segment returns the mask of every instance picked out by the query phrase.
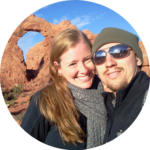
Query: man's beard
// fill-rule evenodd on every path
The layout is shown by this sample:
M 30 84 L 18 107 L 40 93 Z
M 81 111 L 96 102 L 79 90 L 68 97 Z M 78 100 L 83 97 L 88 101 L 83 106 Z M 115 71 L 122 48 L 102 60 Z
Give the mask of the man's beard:
M 121 76 L 123 77 L 122 78 L 118 77 L 120 78 L 115 80 L 110 81 L 112 80 L 107 80 L 106 84 L 105 84 L 111 91 L 116 92 L 121 89 L 124 89 L 128 84 L 126 77 Z M 116 67 L 113 69 L 118 70 L 122 72 L 125 70 L 121 67 Z M 105 76 L 110 70 L 108 68 L 104 73 Z
M 118 92 L 117 91 L 125 88 L 125 86 L 126 88 L 128 84 L 127 81 L 123 80 L 125 81 L 119 82 L 118 82 L 114 84 L 110 82 L 107 84 L 106 84 L 109 89 L 114 92 Z

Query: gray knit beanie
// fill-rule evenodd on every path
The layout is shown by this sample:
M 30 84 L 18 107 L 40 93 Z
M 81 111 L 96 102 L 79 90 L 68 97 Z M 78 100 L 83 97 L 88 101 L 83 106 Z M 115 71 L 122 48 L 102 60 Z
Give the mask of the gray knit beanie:
M 104 28 L 99 34 L 94 41 L 93 45 L 92 46 L 92 54 L 98 50 L 102 45 L 113 42 L 121 43 L 126 45 L 132 48 L 132 49 L 135 53 L 140 59 L 143 65 L 143 59 L 142 52 L 140 48 L 138 43 L 139 39 L 138 36 L 135 35 L 131 33 L 121 29 L 115 28 Z

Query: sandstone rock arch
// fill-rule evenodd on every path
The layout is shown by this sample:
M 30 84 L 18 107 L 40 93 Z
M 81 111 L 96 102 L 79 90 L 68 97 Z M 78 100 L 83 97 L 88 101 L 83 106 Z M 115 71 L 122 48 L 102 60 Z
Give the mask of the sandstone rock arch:
M 70 28 L 76 28 L 76 26 L 75 26 L 70 23 L 71 22 L 66 20 L 61 22 L 57 25 L 50 23 L 43 19 L 35 16 L 31 15 L 25 19 L 16 29 L 13 33 L 8 42 L 5 48 L 2 58 L 0 72 L 0 79 L 2 88 L 10 89 L 11 88 L 16 84 L 32 85 L 32 87 L 36 85 L 39 85 L 44 82 L 47 82 L 49 78 L 48 67 L 48 59 L 51 46 L 52 43 L 55 36 L 60 32 L 65 29 Z M 44 40 L 38 43 L 33 47 L 29 49 L 26 59 L 26 63 L 25 63 L 23 55 L 23 51 L 18 47 L 17 43 L 20 38 L 28 31 L 34 31 L 39 32 L 45 37 Z M 144 63 L 142 70 L 145 71 L 150 77 L 150 72 L 148 59 L 146 51 L 142 42 L 142 40 L 139 44 L 141 48 L 143 53 Z M 83 30 L 83 31 L 91 41 L 93 43 L 94 39 L 96 38 L 97 34 L 92 34 L 92 32 L 88 30 Z M 32 80 L 29 82 L 30 79 L 32 79 L 32 76 L 37 77 Z
M 0 72 L 0 76 L 1 86 L 6 88 L 10 88 L 14 86 L 16 84 L 22 84 L 26 82 L 28 82 L 27 75 L 27 69 L 35 69 L 35 66 L 31 68 L 31 61 L 27 61 L 26 65 L 23 56 L 23 51 L 18 47 L 17 43 L 20 38 L 27 32 L 30 31 L 34 31 L 39 32 L 45 37 L 43 41 L 37 45 L 41 45 L 43 52 L 42 57 L 44 64 L 47 62 L 48 58 L 48 53 L 52 43 L 54 36 L 55 36 L 61 31 L 66 28 L 76 27 L 73 25 L 68 21 L 63 21 L 58 25 L 54 25 L 41 18 L 37 17 L 33 15 L 31 15 L 25 19 L 16 29 L 13 33 L 8 42 L 5 48 L 2 58 Z M 30 53 L 30 54 L 27 55 L 31 57 L 32 49 Z M 36 65 L 40 68 L 39 64 Z M 42 60 L 38 61 L 41 62 L 41 61 Z M 28 57 L 27 60 L 29 59 Z

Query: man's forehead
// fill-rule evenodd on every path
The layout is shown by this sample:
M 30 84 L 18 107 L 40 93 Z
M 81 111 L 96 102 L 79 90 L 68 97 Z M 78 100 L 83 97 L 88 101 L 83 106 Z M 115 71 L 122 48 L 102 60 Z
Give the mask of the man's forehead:
M 107 43 L 98 48 L 98 50 L 97 51 L 106 49 L 116 45 L 120 44 L 122 43 L 113 42 L 111 43 Z

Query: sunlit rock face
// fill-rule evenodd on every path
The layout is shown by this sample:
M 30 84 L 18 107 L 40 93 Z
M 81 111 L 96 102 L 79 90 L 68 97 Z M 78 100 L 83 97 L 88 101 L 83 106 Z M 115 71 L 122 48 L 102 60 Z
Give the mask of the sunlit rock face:
M 16 29 L 13 33 L 8 42 L 5 48 L 2 58 L 0 72 L 0 79 L 2 88 L 11 89 L 14 85 L 21 84 L 27 89 L 35 89 L 43 86 L 48 82 L 49 78 L 49 69 L 48 71 L 49 66 L 48 62 L 51 46 L 54 39 L 56 35 L 65 29 L 70 28 L 76 28 L 76 26 L 72 25 L 70 21 L 66 20 L 61 22 L 57 25 L 50 23 L 43 19 L 39 17 L 33 16 L 35 15 L 31 15 L 23 21 Z M 35 45 L 34 47 L 30 48 L 26 56 L 26 62 L 24 61 L 23 52 L 18 46 L 17 43 L 20 38 L 24 36 L 25 33 L 30 31 L 35 31 L 40 33 L 45 37 L 44 40 L 36 44 Z M 143 54 L 144 63 L 142 69 L 144 71 L 150 76 L 149 62 L 148 59 L 146 51 L 142 42 L 143 41 L 139 42 L 139 46 L 141 47 Z M 83 31 L 91 41 L 92 44 L 97 35 L 88 30 L 83 30 Z

